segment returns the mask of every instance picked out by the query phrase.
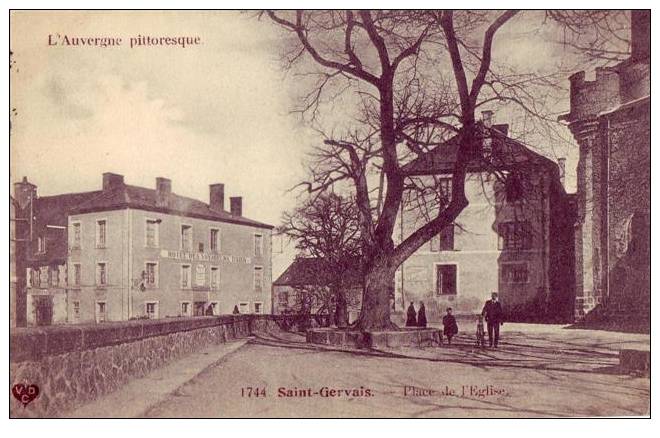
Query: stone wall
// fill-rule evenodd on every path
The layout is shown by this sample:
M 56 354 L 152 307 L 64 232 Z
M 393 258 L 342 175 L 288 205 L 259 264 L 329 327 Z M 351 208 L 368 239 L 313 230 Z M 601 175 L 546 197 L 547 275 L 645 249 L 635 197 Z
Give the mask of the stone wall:
M 10 384 L 26 383 L 39 385 L 38 403 L 33 403 L 25 410 L 10 393 L 10 417 L 56 417 L 87 402 L 117 389 L 131 379 L 144 376 L 155 369 L 182 356 L 229 340 L 247 337 L 253 331 L 274 330 L 278 322 L 266 316 L 238 315 L 129 321 L 125 322 L 15 329 L 10 334 Z
M 566 120 L 580 147 L 580 158 L 577 171 L 577 194 L 578 214 L 575 240 L 576 294 L 575 319 L 613 319 L 612 310 L 633 318 L 647 317 L 650 310 L 650 254 L 648 248 L 650 237 L 650 59 L 649 52 L 650 16 L 648 11 L 638 11 L 631 14 L 633 55 L 616 66 L 596 68 L 596 81 L 586 81 L 584 71 L 571 75 L 571 111 L 559 119 Z

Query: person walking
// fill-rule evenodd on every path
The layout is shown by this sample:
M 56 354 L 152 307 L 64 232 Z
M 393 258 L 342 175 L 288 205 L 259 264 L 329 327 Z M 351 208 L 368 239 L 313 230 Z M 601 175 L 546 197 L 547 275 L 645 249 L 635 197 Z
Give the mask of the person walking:
M 417 316 L 417 323 L 418 327 L 426 328 L 427 324 L 427 320 L 425 311 L 425 307 L 423 302 L 420 302 L 420 307 Z
M 446 314 L 442 319 L 444 329 L 443 331 L 448 340 L 448 345 L 452 345 L 451 344 L 452 337 L 458 333 L 458 328 L 456 320 L 452 313 L 453 309 L 450 307 L 446 309 Z
M 417 325 L 417 313 L 414 307 L 413 302 L 410 302 L 410 304 L 407 310 L 407 314 L 406 327 L 416 327 Z
M 487 300 L 483 308 L 482 313 L 486 321 L 489 341 L 489 346 L 497 349 L 500 335 L 500 327 L 503 323 L 503 312 L 501 304 L 499 301 L 497 292 L 492 292 L 490 300 Z

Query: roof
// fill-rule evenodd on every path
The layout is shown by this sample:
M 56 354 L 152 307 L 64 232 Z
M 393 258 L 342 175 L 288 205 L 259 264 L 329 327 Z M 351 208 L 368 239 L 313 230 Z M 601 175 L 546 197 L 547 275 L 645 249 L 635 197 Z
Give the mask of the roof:
M 68 216 L 71 210 L 78 205 L 91 199 L 101 193 L 101 191 L 94 191 L 90 192 L 86 192 L 49 196 L 45 196 L 36 198 L 33 206 L 32 214 L 36 219 L 34 224 L 35 236 L 46 237 L 46 251 L 42 253 L 32 252 L 29 257 L 29 263 L 33 265 L 41 265 L 55 263 L 62 263 L 66 260 L 68 253 L 68 244 L 66 236 L 66 227 L 68 223 Z
M 480 121 L 477 128 L 483 131 L 482 138 L 492 138 L 493 157 L 490 164 L 503 167 L 524 163 L 534 163 L 557 168 L 557 164 L 546 157 L 530 149 L 520 142 L 508 137 L 508 125 L 495 125 L 491 128 L 485 128 Z M 424 175 L 434 173 L 452 173 L 456 162 L 459 145 L 457 134 L 442 145 L 437 147 L 428 153 L 404 165 L 402 170 L 410 175 Z M 485 164 L 483 160 L 474 159 L 468 166 L 468 171 L 481 171 L 485 169 Z
M 263 223 L 241 216 L 235 215 L 223 210 L 211 209 L 209 205 L 201 201 L 171 193 L 167 207 L 158 206 L 156 200 L 156 190 L 135 186 L 122 184 L 121 186 L 111 190 L 102 191 L 78 204 L 71 210 L 71 214 L 77 214 L 131 208 L 210 220 L 251 226 L 272 229 L 272 225 Z
M 34 215 L 38 217 L 38 221 L 47 225 L 66 226 L 68 223 L 68 216 L 72 210 L 82 204 L 91 200 L 100 195 L 103 191 L 92 191 L 66 194 L 51 196 L 45 196 L 36 198 L 34 209 Z
M 317 273 L 320 269 L 321 259 L 315 258 L 304 258 L 300 257 L 295 259 L 292 263 L 278 278 L 273 284 L 275 286 L 304 286 L 317 284 L 319 280 Z M 348 270 L 347 275 L 349 282 L 357 286 L 362 284 L 360 272 L 358 268 L 359 264 L 354 262 L 353 268 Z

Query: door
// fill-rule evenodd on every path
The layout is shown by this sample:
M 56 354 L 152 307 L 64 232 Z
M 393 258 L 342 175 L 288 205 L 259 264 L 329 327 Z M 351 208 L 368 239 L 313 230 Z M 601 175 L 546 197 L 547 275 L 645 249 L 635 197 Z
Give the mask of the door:
M 35 296 L 35 301 L 36 325 L 41 326 L 51 325 L 53 316 L 53 300 L 51 296 Z
M 205 314 L 205 302 L 201 302 L 197 301 L 195 302 L 194 303 L 194 316 L 204 316 Z

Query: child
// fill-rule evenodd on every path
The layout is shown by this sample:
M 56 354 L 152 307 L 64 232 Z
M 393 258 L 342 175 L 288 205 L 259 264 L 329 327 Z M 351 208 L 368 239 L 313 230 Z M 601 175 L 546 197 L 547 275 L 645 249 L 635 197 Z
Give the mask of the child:
M 448 344 L 451 345 L 451 341 L 453 336 L 458 333 L 458 328 L 455 317 L 452 314 L 452 307 L 446 309 L 447 314 L 443 318 L 444 333 L 448 340 Z
M 476 339 L 476 345 L 480 347 L 485 347 L 485 338 L 484 323 L 483 316 L 479 314 L 477 322 Z

